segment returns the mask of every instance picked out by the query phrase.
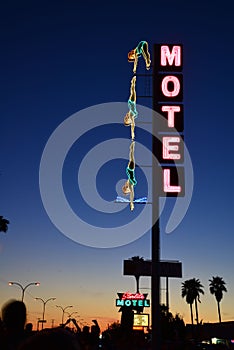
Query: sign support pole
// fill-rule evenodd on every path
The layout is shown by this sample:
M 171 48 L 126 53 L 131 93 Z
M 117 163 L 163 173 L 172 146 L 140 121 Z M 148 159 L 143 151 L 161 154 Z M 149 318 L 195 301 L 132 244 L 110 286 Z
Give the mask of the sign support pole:
M 152 334 L 152 350 L 161 350 L 161 332 L 160 297 L 160 232 L 159 209 L 159 177 L 158 175 L 160 170 L 158 162 L 155 162 L 157 152 L 156 147 L 157 144 L 154 135 L 157 135 L 157 129 L 155 117 L 156 116 L 152 115 L 152 154 L 153 158 L 152 163 L 152 222 L 151 239 L 152 261 L 151 291 L 151 305 Z M 155 54 L 155 48 L 154 46 L 153 63 L 153 101 L 152 105 L 154 110 L 154 104 L 156 100 L 156 90 L 155 86 L 156 82 L 156 66 L 155 62 L 154 62 L 157 58 Z
M 157 191 L 157 185 L 158 187 L 157 178 L 158 180 L 157 172 L 158 174 L 157 164 L 152 165 L 152 193 L 153 191 L 152 200 L 152 214 L 153 224 L 151 232 L 152 267 L 151 286 L 151 301 L 152 305 L 151 308 L 152 318 L 152 349 L 161 350 L 161 340 L 160 304 L 160 235 L 159 212 L 159 197 Z M 153 155 L 155 154 L 154 149 L 154 141 L 153 144 Z M 154 224 L 154 218 L 156 218 L 156 222 Z

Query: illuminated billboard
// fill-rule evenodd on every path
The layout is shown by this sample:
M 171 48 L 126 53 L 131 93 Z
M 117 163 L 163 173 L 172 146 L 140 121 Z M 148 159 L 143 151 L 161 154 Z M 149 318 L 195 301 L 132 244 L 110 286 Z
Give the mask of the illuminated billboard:
M 133 326 L 136 327 L 149 327 L 149 314 L 139 314 L 135 313 L 134 315 L 133 322 Z
M 119 307 L 128 307 L 133 308 L 150 307 L 150 300 L 146 298 L 148 294 L 136 293 L 124 292 L 126 293 L 117 293 L 119 298 L 120 299 L 116 299 L 116 306 Z

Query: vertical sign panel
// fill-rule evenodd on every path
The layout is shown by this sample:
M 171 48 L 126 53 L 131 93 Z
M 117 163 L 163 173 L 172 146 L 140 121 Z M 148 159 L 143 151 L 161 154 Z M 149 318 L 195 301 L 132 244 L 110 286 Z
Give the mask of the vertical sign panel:
M 154 58 L 155 56 L 154 69 L 155 73 L 153 82 L 154 96 L 153 107 L 164 119 L 166 123 L 158 123 L 157 134 L 157 139 L 155 139 L 153 149 L 162 170 L 160 181 L 159 195 L 162 197 L 168 196 L 175 197 L 185 195 L 184 172 L 184 148 L 183 142 L 184 138 L 183 134 L 184 128 L 183 84 L 183 48 L 181 44 L 156 44 L 154 47 Z

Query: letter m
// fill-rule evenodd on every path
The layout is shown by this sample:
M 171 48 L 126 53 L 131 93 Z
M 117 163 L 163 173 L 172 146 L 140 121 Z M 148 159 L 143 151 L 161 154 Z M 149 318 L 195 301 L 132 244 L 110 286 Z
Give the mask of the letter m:
M 166 45 L 162 45 L 161 48 L 161 66 L 166 66 L 168 62 L 168 64 L 171 66 L 173 65 L 173 61 L 175 66 L 181 66 L 181 46 L 174 46 L 173 45 L 171 53 L 169 47 Z
M 118 299 L 116 299 L 116 305 L 117 307 L 120 306 L 118 307 L 124 306 L 124 300 Z

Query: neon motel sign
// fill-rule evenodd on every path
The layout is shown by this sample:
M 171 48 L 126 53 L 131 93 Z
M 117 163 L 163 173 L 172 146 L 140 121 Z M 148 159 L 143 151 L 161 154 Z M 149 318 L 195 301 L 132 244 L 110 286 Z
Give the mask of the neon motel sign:
M 149 299 L 145 299 L 147 298 L 147 294 L 137 293 L 132 293 L 126 292 L 124 293 L 118 293 L 119 299 L 116 299 L 116 306 L 119 307 L 124 307 L 122 306 L 131 307 L 150 307 L 150 301 Z
M 162 169 L 162 185 L 160 189 L 160 196 L 184 196 L 184 170 L 183 166 L 184 158 L 183 135 L 184 128 L 183 115 L 184 117 L 183 94 L 183 77 L 182 70 L 183 66 L 182 45 L 168 45 L 156 44 L 154 47 L 154 54 L 155 60 L 154 67 L 155 71 L 153 84 L 154 94 L 153 108 L 164 117 L 166 123 L 159 123 L 157 127 L 156 156 Z

